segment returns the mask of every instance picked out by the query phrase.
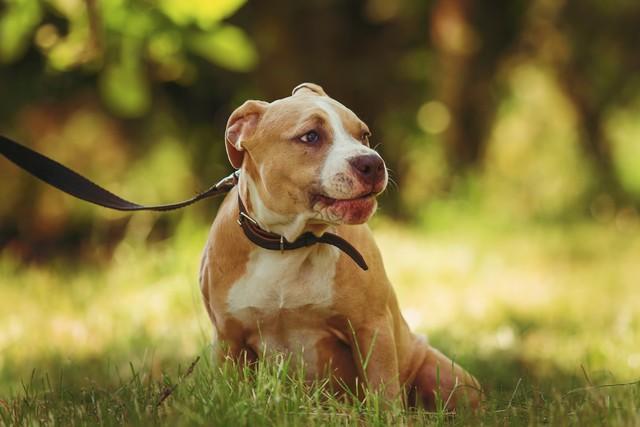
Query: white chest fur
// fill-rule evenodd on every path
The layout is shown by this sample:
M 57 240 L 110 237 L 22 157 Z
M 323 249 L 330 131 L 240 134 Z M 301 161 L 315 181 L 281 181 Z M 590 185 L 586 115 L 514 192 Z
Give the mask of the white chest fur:
M 327 308 L 333 303 L 333 285 L 339 252 L 336 248 L 326 245 L 316 245 L 311 247 L 285 252 L 273 251 L 260 248 L 254 249 L 250 255 L 246 272 L 230 289 L 227 300 L 227 311 L 244 322 L 259 320 L 252 318 L 256 311 L 263 316 L 277 315 L 280 311 L 302 308 Z

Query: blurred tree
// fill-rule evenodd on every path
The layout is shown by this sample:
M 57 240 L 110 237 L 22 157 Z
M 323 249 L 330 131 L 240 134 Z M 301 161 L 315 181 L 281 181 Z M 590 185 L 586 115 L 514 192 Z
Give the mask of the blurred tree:
M 431 38 L 438 53 L 441 73 L 435 84 L 441 88 L 440 98 L 450 111 L 451 123 L 443 136 L 452 172 L 463 172 L 467 169 L 482 165 L 485 147 L 494 123 L 496 108 L 501 101 L 503 76 L 499 68 L 515 56 L 529 60 L 541 60 L 552 69 L 562 90 L 571 103 L 576 114 L 582 146 L 596 176 L 595 194 L 608 193 L 621 203 L 638 206 L 639 202 L 622 184 L 612 156 L 612 148 L 605 130 L 605 121 L 614 110 L 629 105 L 637 96 L 640 89 L 640 31 L 640 3 L 633 0 L 622 0 L 608 3 L 595 0 L 569 0 L 553 1 L 541 0 L 480 3 L 466 0 L 442 0 L 435 4 L 431 21 Z
M 431 37 L 438 54 L 440 71 L 435 83 L 440 89 L 440 98 L 450 111 L 451 121 L 444 135 L 448 160 L 453 172 L 461 172 L 482 164 L 485 147 L 494 121 L 497 107 L 501 99 L 501 84 L 499 68 L 512 53 L 522 33 L 529 1 L 521 0 L 504 1 L 498 0 L 479 2 L 468 0 L 439 0 L 435 5 L 431 21 Z
M 605 2 L 590 0 L 567 0 L 559 2 L 552 18 L 557 31 L 550 34 L 556 46 L 547 56 L 553 65 L 562 89 L 574 107 L 580 129 L 582 145 L 596 173 L 595 193 L 609 193 L 617 203 L 640 205 L 640 200 L 635 199 L 621 181 L 613 159 L 611 143 L 605 129 L 605 121 L 614 109 L 629 105 L 640 93 L 640 2 L 632 0 L 620 0 L 613 2 Z

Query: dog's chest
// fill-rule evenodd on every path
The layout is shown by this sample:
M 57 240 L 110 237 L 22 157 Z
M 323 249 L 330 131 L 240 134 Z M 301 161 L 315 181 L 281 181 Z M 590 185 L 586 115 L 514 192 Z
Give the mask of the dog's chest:
M 337 249 L 329 246 L 319 245 L 309 248 L 305 248 L 283 253 L 260 248 L 256 248 L 250 255 L 245 274 L 233 284 L 229 291 L 227 299 L 227 312 L 248 326 L 255 321 L 267 321 L 271 318 L 302 309 L 320 311 L 325 310 L 332 305 L 334 294 L 334 280 L 339 253 Z

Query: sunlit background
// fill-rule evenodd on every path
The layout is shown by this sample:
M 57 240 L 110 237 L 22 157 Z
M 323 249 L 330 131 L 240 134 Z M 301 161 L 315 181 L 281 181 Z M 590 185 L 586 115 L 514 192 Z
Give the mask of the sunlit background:
M 372 225 L 408 323 L 477 375 L 490 390 L 512 390 L 520 377 L 533 384 L 567 387 L 589 380 L 603 383 L 636 380 L 640 374 L 640 7 L 638 0 L 541 0 L 481 1 L 450 0 L 270 1 L 215 0 L 6 0 L 0 3 L 0 132 L 57 159 L 125 198 L 148 204 L 183 200 L 230 173 L 222 141 L 227 116 L 246 99 L 271 100 L 287 96 L 295 85 L 311 80 L 356 112 L 373 129 L 372 143 L 387 161 L 393 179 Z M 198 262 L 218 201 L 208 201 L 176 213 L 127 215 L 99 208 L 59 193 L 0 158 L 0 394 L 13 392 L 35 372 L 64 377 L 67 384 L 115 384 L 134 364 L 157 377 L 201 351 L 211 339 L 211 327 L 200 300 L 197 278 Z

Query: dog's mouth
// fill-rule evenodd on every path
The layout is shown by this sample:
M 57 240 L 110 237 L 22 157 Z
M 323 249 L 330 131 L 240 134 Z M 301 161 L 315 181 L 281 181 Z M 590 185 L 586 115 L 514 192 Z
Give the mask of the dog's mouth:
M 333 198 L 320 193 L 314 196 L 314 207 L 325 216 L 329 222 L 338 223 L 357 224 L 366 222 L 376 209 L 377 204 L 376 197 L 378 193 L 370 191 L 352 198 Z
M 368 200 L 369 199 L 374 199 L 378 195 L 372 191 L 370 191 L 359 196 L 352 198 L 348 198 L 342 199 L 334 198 L 321 194 L 316 195 L 315 200 L 321 202 L 326 206 L 341 205 L 347 205 L 352 203 L 356 203 Z

